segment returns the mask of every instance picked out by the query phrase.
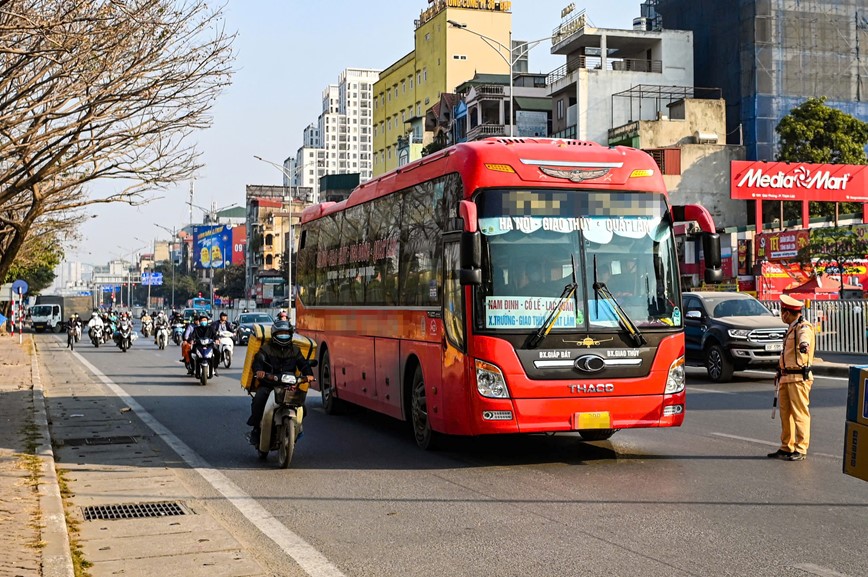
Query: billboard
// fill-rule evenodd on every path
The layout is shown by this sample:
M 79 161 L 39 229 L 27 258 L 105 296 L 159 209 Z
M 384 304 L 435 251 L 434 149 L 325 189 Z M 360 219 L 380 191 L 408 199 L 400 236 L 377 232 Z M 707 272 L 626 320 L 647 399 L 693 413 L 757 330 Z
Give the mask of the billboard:
M 244 265 L 246 261 L 246 248 L 247 242 L 246 225 L 241 225 L 233 227 L 232 231 L 232 243 L 231 264 L 236 265 Z
M 195 269 L 217 269 L 229 266 L 233 248 L 232 243 L 232 225 L 205 225 L 193 227 L 192 257 Z
M 868 203 L 868 176 L 865 172 L 868 166 L 858 165 L 796 163 L 749 161 L 732 161 L 731 166 L 731 198 L 738 200 L 807 201 L 849 202 Z

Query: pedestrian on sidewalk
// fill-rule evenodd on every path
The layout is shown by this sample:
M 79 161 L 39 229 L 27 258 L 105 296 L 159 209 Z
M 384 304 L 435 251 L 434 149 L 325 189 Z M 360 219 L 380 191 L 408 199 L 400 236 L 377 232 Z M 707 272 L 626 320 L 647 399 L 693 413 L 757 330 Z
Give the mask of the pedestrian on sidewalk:
M 766 456 L 791 461 L 805 461 L 810 439 L 809 395 L 813 381 L 812 365 L 815 351 L 815 336 L 812 324 L 806 321 L 802 315 L 803 302 L 788 295 L 781 295 L 781 319 L 790 326 L 786 333 L 777 371 L 779 386 L 780 415 L 782 428 L 780 449 Z

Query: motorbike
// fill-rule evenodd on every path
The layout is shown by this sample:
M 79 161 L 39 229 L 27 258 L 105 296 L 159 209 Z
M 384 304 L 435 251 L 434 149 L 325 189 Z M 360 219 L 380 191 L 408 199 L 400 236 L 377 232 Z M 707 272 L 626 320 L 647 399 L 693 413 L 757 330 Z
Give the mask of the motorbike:
M 92 325 L 89 329 L 89 337 L 93 345 L 97 348 L 103 341 L 104 334 L 103 327 L 100 323 L 96 325 Z
M 174 323 L 172 326 L 172 339 L 175 345 L 180 345 L 183 338 L 185 327 L 184 323 Z
M 70 350 L 74 350 L 74 343 L 78 340 L 75 336 L 77 330 L 80 331 L 80 328 L 74 323 L 68 323 L 67 326 L 67 335 L 68 337 L 67 342 L 67 346 Z
M 225 368 L 230 368 L 232 362 L 232 358 L 234 350 L 234 334 L 229 331 L 220 331 L 217 343 L 217 361 L 218 363 L 222 362 Z
M 82 335 L 82 328 L 80 324 L 76 322 L 73 326 L 73 334 L 74 340 L 77 344 L 79 342 Z
M 124 319 L 119 322 L 118 327 L 114 334 L 114 340 L 118 347 L 125 353 L 132 345 L 133 338 L 132 323 L 129 321 Z
M 190 357 L 194 378 L 199 379 L 201 385 L 205 387 L 209 378 L 213 378 L 213 371 L 212 360 L 214 357 L 214 352 L 213 341 L 208 338 L 195 338 L 190 353 Z M 192 368 L 188 366 L 188 370 Z
M 156 329 L 155 338 L 155 342 L 160 350 L 165 349 L 169 339 L 169 329 L 164 325 Z
M 146 338 L 153 334 L 153 321 L 149 318 L 151 317 L 147 317 L 142 320 L 142 335 Z
M 284 469 L 289 467 L 293 456 L 296 442 L 301 437 L 304 414 L 304 403 L 309 386 L 309 378 L 288 373 L 272 374 L 266 373 L 261 379 L 269 382 L 272 387 L 260 424 L 260 437 L 255 447 L 261 460 L 265 460 L 270 451 L 278 451 L 278 466 Z

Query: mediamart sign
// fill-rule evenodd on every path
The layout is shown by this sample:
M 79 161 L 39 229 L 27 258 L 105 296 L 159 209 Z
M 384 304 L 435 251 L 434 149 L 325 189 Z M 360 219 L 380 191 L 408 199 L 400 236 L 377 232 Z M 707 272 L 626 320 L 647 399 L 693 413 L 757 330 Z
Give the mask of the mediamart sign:
M 731 199 L 748 200 L 797 201 L 856 202 L 867 203 L 868 199 L 865 171 L 868 167 L 860 165 L 817 164 L 749 161 L 732 161 L 731 166 Z

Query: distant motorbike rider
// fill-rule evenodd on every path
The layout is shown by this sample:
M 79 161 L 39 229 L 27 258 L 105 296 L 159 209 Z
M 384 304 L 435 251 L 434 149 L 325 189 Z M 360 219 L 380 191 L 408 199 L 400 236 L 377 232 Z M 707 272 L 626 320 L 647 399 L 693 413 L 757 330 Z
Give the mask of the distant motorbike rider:
M 170 330 L 169 322 L 168 319 L 163 311 L 159 311 L 154 322 L 154 341 L 157 345 L 157 335 L 161 328 L 165 328 L 166 330 Z
M 213 339 L 211 327 L 209 325 L 209 317 L 205 314 L 201 314 L 198 320 L 198 324 L 189 332 L 188 341 L 192 347 L 197 340 L 208 339 Z M 216 358 L 212 357 L 209 362 L 211 364 L 214 376 L 219 376 L 217 371 L 216 362 Z
M 228 315 L 225 311 L 220 313 L 219 317 L 219 321 L 214 323 L 215 324 L 210 325 L 211 333 L 211 338 L 216 341 L 220 339 L 220 332 L 224 331 L 233 332 L 232 324 L 228 320 Z
M 181 345 L 182 357 L 181 362 L 184 362 L 188 368 L 188 374 L 193 374 L 192 364 L 190 357 L 190 352 L 194 333 L 199 326 L 200 321 L 199 318 L 193 318 L 190 323 L 186 326 Z
M 299 348 L 293 344 L 292 340 L 294 329 L 287 321 L 279 320 L 274 322 L 271 329 L 271 339 L 262 346 L 255 356 L 252 365 L 252 370 L 258 382 L 258 386 L 251 404 L 251 415 L 246 424 L 253 427 L 250 438 L 250 443 L 256 445 L 259 439 L 260 431 L 259 427 L 272 386 L 271 381 L 263 379 L 266 373 L 276 374 L 290 373 L 294 374 L 297 370 L 310 380 L 313 376 L 313 371 Z
M 73 342 L 75 338 L 75 331 L 81 329 L 81 321 L 77 314 L 73 314 L 69 319 L 67 329 L 68 340 L 67 341 L 67 348 L 73 348 Z

